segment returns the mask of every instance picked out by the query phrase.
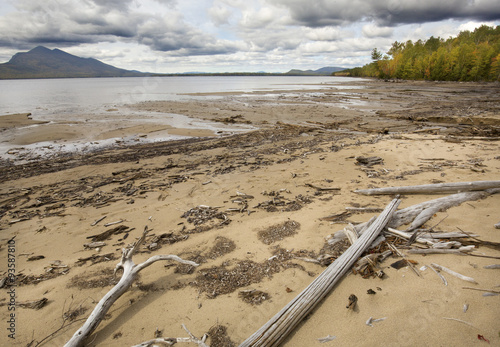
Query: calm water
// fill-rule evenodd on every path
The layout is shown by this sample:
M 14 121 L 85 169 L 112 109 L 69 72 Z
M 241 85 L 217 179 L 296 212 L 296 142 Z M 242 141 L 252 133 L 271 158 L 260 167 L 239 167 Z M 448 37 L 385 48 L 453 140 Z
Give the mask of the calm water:
M 245 125 L 225 125 L 221 123 L 192 119 L 184 115 L 134 110 L 125 106 L 143 101 L 174 100 L 184 100 L 225 97 L 210 95 L 192 95 L 197 93 L 238 92 L 246 93 L 268 91 L 270 96 L 280 93 L 297 90 L 340 89 L 346 88 L 346 82 L 352 82 L 352 79 L 339 77 L 279 76 L 187 76 L 181 77 L 92 78 L 76 79 L 0 80 L 0 116 L 17 113 L 31 113 L 33 119 L 74 126 L 81 124 L 104 130 L 115 124 L 122 126 L 140 125 L 149 122 L 187 129 L 207 129 L 215 132 L 230 133 L 251 130 L 253 126 Z M 0 133 L 0 159 L 15 159 L 17 155 L 26 157 L 26 153 L 33 154 L 33 158 L 69 151 L 90 151 L 113 145 L 116 139 L 112 138 L 96 141 L 85 138 L 71 140 L 38 142 L 18 148 L 16 141 L 25 129 L 15 128 Z M 122 143 L 129 144 L 183 138 L 164 132 L 150 133 L 146 138 L 134 136 L 119 138 Z M 32 125 L 29 130 L 33 130 L 40 125 Z
M 149 100 L 176 100 L 196 97 L 183 94 L 192 93 L 231 92 L 237 91 L 246 92 L 272 90 L 287 90 L 327 88 L 333 84 L 340 88 L 343 82 L 353 80 L 340 77 L 278 76 L 192 76 L 186 77 L 93 78 L 75 79 L 4 80 L 0 80 L 0 115 L 12 113 L 20 113 L 31 112 L 35 118 L 43 119 L 46 114 L 93 114 L 103 112 L 108 108 Z

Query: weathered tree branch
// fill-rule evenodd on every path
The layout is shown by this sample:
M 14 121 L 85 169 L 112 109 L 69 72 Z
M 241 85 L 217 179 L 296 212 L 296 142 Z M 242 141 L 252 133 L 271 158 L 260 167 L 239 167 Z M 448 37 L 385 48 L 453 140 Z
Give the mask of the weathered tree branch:
M 395 228 L 411 222 L 411 225 L 407 231 L 415 230 L 424 224 L 437 212 L 444 211 L 454 206 L 457 206 L 466 201 L 470 201 L 482 199 L 492 194 L 499 193 L 500 189 L 489 189 L 484 191 L 466 192 L 454 194 L 444 197 L 431 200 L 402 209 L 396 212 L 389 224 L 390 227 Z
M 400 202 L 398 199 L 394 199 L 354 244 L 350 247 L 334 262 L 326 269 L 305 289 L 287 305 L 256 332 L 241 344 L 240 347 L 274 346 L 278 346 L 296 326 L 331 290 L 342 276 L 349 270 L 359 257 L 370 245 L 389 221 Z
M 199 266 L 195 262 L 184 260 L 174 255 L 158 255 L 152 257 L 140 264 L 134 264 L 132 257 L 137 250 L 144 242 L 149 230 L 146 226 L 141 238 L 130 248 L 126 248 L 122 249 L 122 254 L 121 261 L 115 266 L 115 275 L 118 270 L 122 269 L 123 273 L 119 281 L 98 303 L 82 327 L 76 331 L 72 338 L 66 343 L 65 347 L 76 347 L 83 346 L 85 341 L 98 326 L 114 302 L 126 292 L 131 285 L 136 279 L 139 272 L 143 269 L 160 260 L 174 260 L 184 264 L 188 264 L 194 266 Z
M 455 193 L 471 191 L 478 191 L 495 188 L 500 188 L 500 181 L 472 181 L 470 182 L 444 183 L 412 186 L 392 187 L 356 190 L 355 193 L 367 195 L 380 195 L 403 194 L 428 194 L 451 193 Z

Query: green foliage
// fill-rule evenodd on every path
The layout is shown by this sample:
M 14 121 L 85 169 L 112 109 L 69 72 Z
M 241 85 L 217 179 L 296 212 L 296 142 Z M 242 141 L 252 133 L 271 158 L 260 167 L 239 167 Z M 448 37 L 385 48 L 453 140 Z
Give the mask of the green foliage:
M 376 48 L 375 47 L 372 51 L 371 56 L 372 60 L 375 61 L 379 61 L 382 57 L 382 53 Z
M 414 80 L 470 81 L 500 81 L 500 26 L 492 27 L 484 25 L 472 31 L 463 31 L 456 37 L 451 37 L 446 40 L 432 36 L 426 41 L 420 40 L 416 42 L 408 41 L 404 43 L 394 42 L 384 58 L 377 48 L 372 51 L 372 58 L 373 62 L 362 67 L 343 71 L 343 75 L 348 75 L 356 77 L 369 77 L 405 79 Z

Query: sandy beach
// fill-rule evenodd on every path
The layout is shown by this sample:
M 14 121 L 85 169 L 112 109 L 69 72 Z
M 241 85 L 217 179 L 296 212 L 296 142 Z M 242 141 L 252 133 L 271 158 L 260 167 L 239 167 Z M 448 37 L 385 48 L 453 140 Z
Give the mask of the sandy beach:
M 138 280 L 113 306 L 85 345 L 92 346 L 131 346 L 158 337 L 187 337 L 183 324 L 198 338 L 208 332 L 208 346 L 238 346 L 312 282 L 350 244 L 344 239 L 342 248 L 328 248 L 328 237 L 350 225 L 369 221 L 393 199 L 394 195 L 368 196 L 355 193 L 356 189 L 456 182 L 500 180 L 500 84 L 360 81 L 352 80 L 352 89 L 263 93 L 225 93 L 221 99 L 142 102 L 129 107 L 150 112 L 176 113 L 210 122 L 250 126 L 258 129 L 223 137 L 209 130 L 175 129 L 154 123 L 86 130 L 66 124 L 44 124 L 30 128 L 26 114 L 0 118 L 2 133 L 13 127 L 24 134 L 11 141 L 17 145 L 53 140 L 56 133 L 68 140 L 92 134 L 92 139 L 148 135 L 162 131 L 194 138 L 112 148 L 87 154 L 67 154 L 34 160 L 3 161 L 0 170 L 0 277 L 5 279 L 0 290 L 1 345 L 24 346 L 62 346 L 89 316 L 97 302 L 116 284 L 122 272 L 112 275 L 123 249 L 139 239 L 145 227 L 151 230 L 133 260 L 137 264 L 155 255 L 172 254 L 201 264 L 195 268 L 160 261 L 141 271 Z M 405 241 L 388 237 L 414 266 L 397 269 L 390 265 L 403 258 L 393 254 L 378 265 L 384 276 L 348 273 L 283 342 L 282 346 L 453 346 L 500 344 L 500 281 L 499 270 L 484 267 L 500 263 L 500 250 L 462 237 L 462 245 L 476 245 L 473 255 L 443 254 L 411 254 Z M 500 222 L 500 193 L 437 213 L 423 226 L 437 232 L 467 232 L 484 241 L 500 243 L 500 230 L 493 226 Z M 476 285 L 442 272 L 447 286 L 430 267 L 433 262 L 475 279 Z M 399 209 L 448 194 L 404 194 Z M 15 264 L 15 286 L 7 286 L 10 263 Z M 359 299 L 354 309 L 345 308 L 352 293 Z M 15 311 L 8 310 L 11 290 L 15 290 Z M 363 165 L 359 158 L 379 158 L 375 165 Z M 7 331 L 14 312 L 14 332 Z M 105 242 L 99 248 L 87 245 L 92 242 Z M 317 340 L 329 336 L 336 337 L 324 343 Z

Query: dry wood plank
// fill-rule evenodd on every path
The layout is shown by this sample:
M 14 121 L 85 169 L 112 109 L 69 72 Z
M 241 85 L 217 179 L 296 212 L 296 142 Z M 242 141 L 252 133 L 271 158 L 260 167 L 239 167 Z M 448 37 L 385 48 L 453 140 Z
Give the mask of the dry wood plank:
M 410 186 L 380 188 L 356 190 L 355 193 L 366 195 L 381 195 L 404 194 L 428 194 L 451 193 L 455 193 L 471 191 L 478 191 L 496 188 L 500 188 L 500 181 L 472 181 L 470 182 L 461 182 L 447 183 L 433 184 Z
M 332 289 L 335 285 L 352 266 L 363 252 L 368 248 L 391 218 L 400 203 L 400 199 L 394 199 L 355 243 L 350 247 L 336 260 L 326 269 L 306 288 L 279 312 L 273 317 L 256 332 L 243 342 L 239 347 L 278 346 L 297 325 Z

